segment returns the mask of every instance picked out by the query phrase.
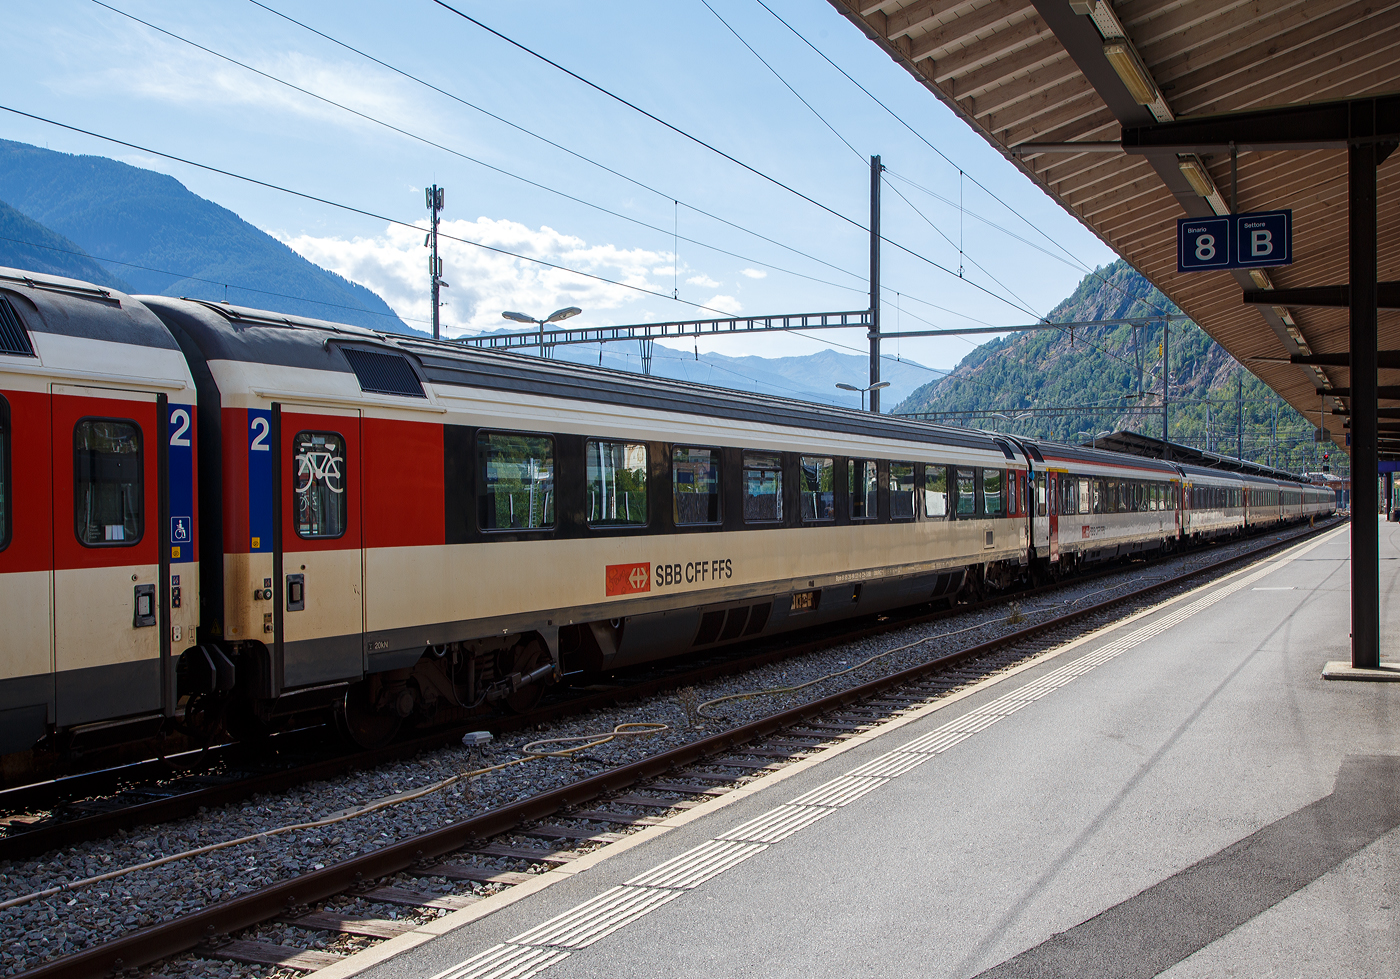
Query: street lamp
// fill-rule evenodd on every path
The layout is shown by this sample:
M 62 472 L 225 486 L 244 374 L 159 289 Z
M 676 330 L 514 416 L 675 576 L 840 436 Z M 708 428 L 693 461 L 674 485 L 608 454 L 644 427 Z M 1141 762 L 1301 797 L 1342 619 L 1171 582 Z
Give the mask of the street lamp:
M 889 387 L 891 382 L 885 381 L 880 381 L 863 388 L 838 382 L 835 386 L 839 389 L 855 392 L 859 392 L 861 396 L 861 410 L 865 411 L 865 393 Z
M 1084 438 L 1091 438 L 1091 444 L 1093 448 L 1097 449 L 1097 439 L 1113 434 L 1110 429 L 1096 434 L 1092 434 L 1086 431 L 1077 432 L 1077 437 Z
M 568 307 L 557 310 L 544 319 L 537 319 L 524 313 L 509 311 L 503 311 L 502 315 L 504 319 L 513 321 L 538 325 L 540 334 L 539 345 L 539 354 L 543 358 L 543 326 L 548 323 L 556 323 L 579 314 L 583 311 L 577 307 Z

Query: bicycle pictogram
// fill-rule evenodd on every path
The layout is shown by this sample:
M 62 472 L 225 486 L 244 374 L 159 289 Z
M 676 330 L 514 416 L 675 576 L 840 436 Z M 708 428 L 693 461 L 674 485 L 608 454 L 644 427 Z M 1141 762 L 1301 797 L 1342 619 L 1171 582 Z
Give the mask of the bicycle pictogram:
M 343 493 L 343 487 L 340 482 L 342 478 L 341 468 L 345 458 L 328 451 L 309 450 L 296 455 L 297 469 L 297 476 L 300 481 L 296 492 L 305 494 L 314 484 L 320 484 L 333 493 Z

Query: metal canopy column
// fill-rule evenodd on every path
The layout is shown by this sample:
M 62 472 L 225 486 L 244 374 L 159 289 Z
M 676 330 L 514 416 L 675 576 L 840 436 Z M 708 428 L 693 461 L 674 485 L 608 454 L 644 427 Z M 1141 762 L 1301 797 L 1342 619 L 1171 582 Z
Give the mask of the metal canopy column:
M 1350 349 L 1352 513 L 1352 668 L 1376 669 L 1379 665 L 1378 531 L 1376 527 L 1378 451 L 1377 440 L 1378 267 L 1377 262 L 1377 144 L 1370 141 L 1354 141 L 1348 146 Z M 1354 109 L 1370 118 L 1353 119 L 1353 132 L 1374 133 L 1374 105 L 1361 104 Z
M 1378 530 L 1373 524 L 1377 511 L 1378 430 L 1378 371 L 1384 360 L 1378 353 L 1378 219 L 1377 168 L 1400 143 L 1400 94 L 1289 106 L 1122 129 L 1122 147 L 1129 154 L 1150 154 L 1168 151 L 1179 154 L 1229 151 L 1233 143 L 1243 150 L 1287 150 L 1346 149 L 1348 154 L 1349 282 L 1344 286 L 1321 286 L 1319 293 L 1332 306 L 1344 294 L 1350 309 L 1349 345 L 1352 482 L 1352 667 L 1375 668 L 1379 663 Z M 1283 302 L 1285 290 L 1266 292 L 1273 303 Z M 1314 355 L 1290 358 L 1297 362 L 1321 359 Z M 1250 291 L 1245 298 L 1257 298 L 1265 293 Z
M 875 154 L 871 159 L 870 217 L 870 268 L 869 277 L 870 293 L 869 356 L 870 412 L 880 414 L 880 390 L 874 387 L 880 380 L 880 244 L 881 240 L 880 223 L 880 190 L 882 171 L 881 157 Z

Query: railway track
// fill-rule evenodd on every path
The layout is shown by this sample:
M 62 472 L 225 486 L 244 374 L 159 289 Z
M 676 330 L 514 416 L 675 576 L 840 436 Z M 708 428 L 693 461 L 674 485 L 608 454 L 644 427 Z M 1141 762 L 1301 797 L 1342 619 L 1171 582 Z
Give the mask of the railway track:
M 415 927 L 419 918 L 469 907 L 487 891 L 515 886 L 533 878 L 532 870 L 570 863 L 585 849 L 610 843 L 629 831 L 660 821 L 657 814 L 690 808 L 755 774 L 777 769 L 822 745 L 851 736 L 880 721 L 929 702 L 970 681 L 981 679 L 1064 639 L 1084 622 L 1262 556 L 1335 525 L 1304 531 L 1012 631 L 1002 636 L 549 790 L 218 903 L 26 970 L 35 979 L 74 979 L 109 975 L 191 952 L 200 958 L 254 963 L 310 972 L 342 959 L 306 936 L 319 936 L 354 947 L 391 938 Z M 481 865 L 482 858 L 510 861 L 526 870 L 507 870 Z M 397 917 L 389 908 L 408 909 L 409 919 Z M 249 936 L 237 933 L 260 925 L 262 932 Z M 882 632 L 894 626 L 883 623 L 871 628 Z M 314 907 L 333 898 L 337 906 Z
M 837 633 L 829 626 L 721 650 L 698 665 L 650 664 L 622 674 L 605 689 L 564 690 L 528 713 L 485 718 L 412 737 L 380 749 L 347 751 L 327 726 L 289 731 L 253 748 L 232 743 L 0 791 L 0 860 L 21 860 L 86 841 L 103 838 L 120 828 L 155 825 L 193 815 L 198 811 L 393 762 L 456 743 L 468 730 L 487 729 L 497 736 L 633 699 L 694 685 L 823 648 L 844 644 L 907 626 L 963 615 L 1123 573 L 1119 564 L 1056 582 L 1002 594 L 984 601 L 935 611 L 919 608 L 844 622 Z M 1143 568 L 1181 556 L 1180 552 L 1170 557 L 1144 561 L 1134 567 Z

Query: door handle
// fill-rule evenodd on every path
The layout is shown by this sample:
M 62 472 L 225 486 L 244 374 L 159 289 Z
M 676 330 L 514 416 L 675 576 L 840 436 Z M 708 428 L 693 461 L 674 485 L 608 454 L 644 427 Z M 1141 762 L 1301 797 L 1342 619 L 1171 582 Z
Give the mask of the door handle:
M 293 611 L 305 610 L 305 591 L 304 574 L 286 574 L 286 611 Z
M 134 586 L 134 609 L 133 628 L 150 627 L 157 625 L 155 584 L 143 584 Z

